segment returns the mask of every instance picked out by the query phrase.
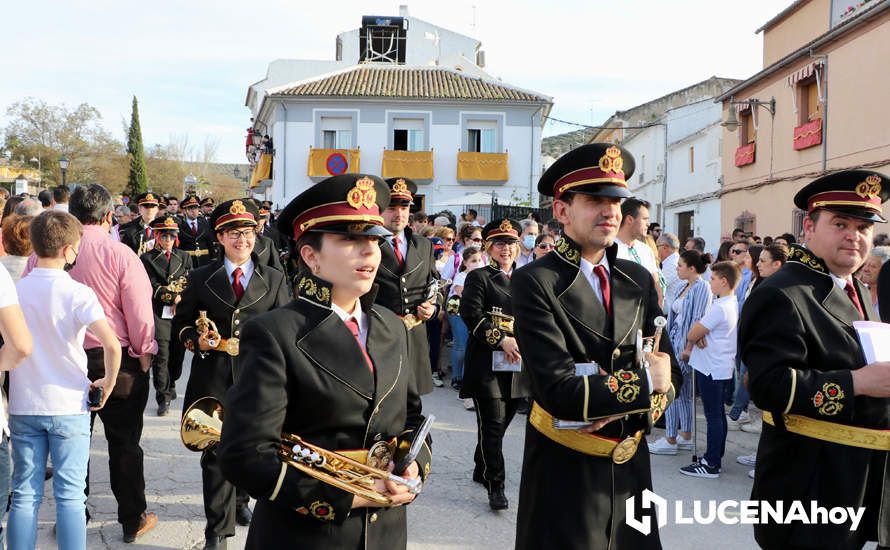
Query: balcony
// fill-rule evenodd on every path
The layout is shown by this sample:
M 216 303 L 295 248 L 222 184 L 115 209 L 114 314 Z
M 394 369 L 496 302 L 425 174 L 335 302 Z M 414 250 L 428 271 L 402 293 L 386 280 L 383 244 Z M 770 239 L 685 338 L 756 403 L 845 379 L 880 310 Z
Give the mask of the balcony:
M 734 166 L 739 167 L 755 163 L 755 155 L 756 151 L 755 142 L 751 142 L 736 149 Z
M 793 149 L 800 150 L 815 146 L 822 143 L 822 119 L 818 118 L 795 128 L 793 135 Z
M 310 177 L 318 177 L 325 178 L 346 173 L 356 173 L 360 172 L 360 149 L 342 149 L 310 148 L 308 160 L 307 175 Z
M 457 158 L 457 180 L 462 181 L 486 181 L 505 182 L 509 180 L 508 159 L 508 153 L 493 153 L 463 152 L 459 151 Z
M 432 180 L 434 176 L 433 161 L 433 151 L 426 151 L 384 150 L 381 171 L 382 178 L 403 177 L 415 180 Z

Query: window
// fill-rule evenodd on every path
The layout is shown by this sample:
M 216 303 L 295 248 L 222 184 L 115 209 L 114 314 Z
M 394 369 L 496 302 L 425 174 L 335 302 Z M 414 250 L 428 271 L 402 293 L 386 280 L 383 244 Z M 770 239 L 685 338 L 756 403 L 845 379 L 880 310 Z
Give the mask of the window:
M 693 226 L 694 222 L 694 211 L 687 211 L 685 212 L 681 212 L 677 214 L 678 237 L 681 245 L 694 236 Z
M 352 149 L 352 134 L 351 130 L 323 130 L 323 147 L 330 149 Z
M 392 125 L 393 129 L 393 149 L 404 151 L 422 151 L 426 150 L 425 141 L 425 119 L 393 119 Z
M 822 119 L 822 106 L 819 100 L 819 87 L 814 76 L 799 83 L 797 87 L 798 101 L 798 125 L 802 125 L 817 119 Z
M 756 138 L 756 131 L 754 126 L 754 122 L 751 109 L 746 109 L 740 113 L 738 118 L 739 122 L 739 127 L 740 147 L 754 142 Z
M 739 215 L 739 216 L 735 218 L 735 223 L 734 227 L 740 228 L 749 234 L 756 234 L 756 215 L 746 210 Z
M 692 173 L 694 172 L 694 168 L 695 164 L 694 159 L 694 147 L 689 147 L 689 172 Z
M 806 216 L 806 211 L 796 208 L 792 210 L 792 216 L 791 233 L 796 237 L 803 234 L 804 219 Z
M 468 151 L 473 152 L 492 153 L 496 152 L 495 129 L 474 129 L 468 129 Z

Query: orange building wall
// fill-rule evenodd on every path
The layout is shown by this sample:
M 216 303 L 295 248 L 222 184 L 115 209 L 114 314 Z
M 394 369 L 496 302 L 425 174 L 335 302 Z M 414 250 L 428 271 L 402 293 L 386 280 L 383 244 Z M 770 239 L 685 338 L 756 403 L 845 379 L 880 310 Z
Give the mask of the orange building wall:
M 810 0 L 780 22 L 764 32 L 763 43 L 763 68 L 767 67 L 828 30 L 830 25 L 831 0 Z

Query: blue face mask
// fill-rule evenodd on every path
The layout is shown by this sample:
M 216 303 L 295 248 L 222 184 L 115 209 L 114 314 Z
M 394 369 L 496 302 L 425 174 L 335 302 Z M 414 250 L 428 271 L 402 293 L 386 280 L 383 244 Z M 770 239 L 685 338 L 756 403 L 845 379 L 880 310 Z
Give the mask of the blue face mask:
M 532 235 L 527 235 L 523 237 L 522 245 L 524 249 L 529 250 L 534 248 L 535 244 L 536 236 Z

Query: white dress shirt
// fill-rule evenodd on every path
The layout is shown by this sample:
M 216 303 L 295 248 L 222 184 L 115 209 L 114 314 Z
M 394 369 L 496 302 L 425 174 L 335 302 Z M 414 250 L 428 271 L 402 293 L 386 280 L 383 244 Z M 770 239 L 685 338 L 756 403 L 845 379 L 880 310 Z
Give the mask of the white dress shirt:
M 254 271 L 254 264 L 252 259 L 248 259 L 245 263 L 238 266 L 233 263 L 226 257 L 224 257 L 224 264 L 230 284 L 235 283 L 232 275 L 235 268 L 240 267 L 242 271 L 242 274 L 240 278 L 242 287 L 246 290 L 250 280 Z
M 593 264 L 582 257 L 580 261 L 580 269 L 593 289 L 595 294 L 602 304 L 603 302 L 602 289 L 598 278 L 594 272 L 594 268 L 598 265 L 601 265 L 605 267 L 607 275 L 610 275 L 610 267 L 605 253 L 604 252 L 601 259 L 597 264 Z
M 332 303 L 331 308 L 340 318 L 344 322 L 351 318 L 355 319 L 358 325 L 359 335 L 359 339 L 362 345 L 366 348 L 367 336 L 367 316 L 363 311 L 359 300 L 356 300 L 355 307 L 352 313 L 348 313 L 337 305 Z
M 399 250 L 403 259 L 407 259 L 407 255 L 408 247 L 405 236 L 404 230 L 397 234 L 392 237 L 389 237 L 388 240 L 391 246 L 393 245 L 393 238 L 396 237 L 399 239 Z

